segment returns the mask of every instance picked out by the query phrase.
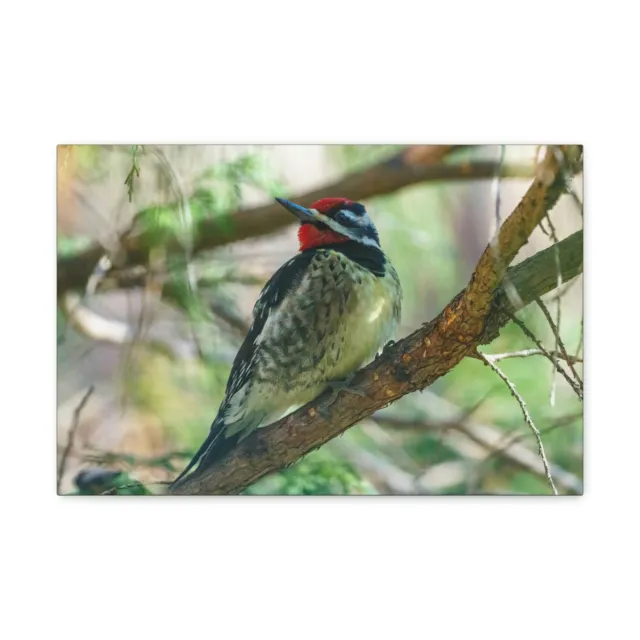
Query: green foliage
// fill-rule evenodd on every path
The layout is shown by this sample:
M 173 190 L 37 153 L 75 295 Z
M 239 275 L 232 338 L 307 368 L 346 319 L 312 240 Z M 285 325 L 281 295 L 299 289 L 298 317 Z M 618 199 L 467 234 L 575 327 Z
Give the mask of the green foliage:
M 244 492 L 248 495 L 263 495 L 267 494 L 290 495 L 353 495 L 376 494 L 374 488 L 357 474 L 353 467 L 346 462 L 336 458 L 322 448 L 306 456 L 295 465 L 269 476 L 256 483 Z
M 524 472 L 516 472 L 510 476 L 510 489 L 515 493 L 530 495 L 549 495 L 549 489 L 548 485 L 544 479 Z
M 140 145 L 132 145 L 131 150 L 131 168 L 126 178 L 124 183 L 127 187 L 129 202 L 131 202 L 134 189 L 134 180 L 140 176 L 140 169 L 138 161 L 138 156 Z
M 193 225 L 204 220 L 213 220 L 217 222 L 221 234 L 231 235 L 234 230 L 231 225 L 231 218 L 226 215 L 242 206 L 242 191 L 244 187 L 253 187 L 265 192 L 272 196 L 284 195 L 287 191 L 285 184 L 276 177 L 261 154 L 247 154 L 231 161 L 219 163 L 208 167 L 193 179 L 193 190 L 188 200 Z M 176 240 L 180 235 L 182 222 L 178 214 L 182 206 L 182 202 L 175 201 L 167 204 L 152 204 L 141 209 L 135 216 L 134 234 L 143 236 L 147 247 L 161 246 Z M 133 192 L 133 182 L 140 174 L 136 149 L 141 145 L 135 145 L 132 149 L 132 166 L 125 182 L 128 187 L 128 194 L 130 199 Z
M 283 195 L 286 191 L 286 185 L 276 177 L 264 155 L 259 153 L 251 153 L 239 157 L 231 161 L 223 162 L 209 167 L 199 174 L 195 181 L 196 187 L 206 185 L 219 196 L 221 192 L 231 199 L 225 203 L 228 208 L 238 206 L 240 202 L 240 186 L 244 184 L 256 187 L 274 196 Z
M 93 243 L 91 238 L 84 236 L 58 236 L 57 241 L 57 253 L 59 257 L 65 257 L 75 255 L 89 248 Z

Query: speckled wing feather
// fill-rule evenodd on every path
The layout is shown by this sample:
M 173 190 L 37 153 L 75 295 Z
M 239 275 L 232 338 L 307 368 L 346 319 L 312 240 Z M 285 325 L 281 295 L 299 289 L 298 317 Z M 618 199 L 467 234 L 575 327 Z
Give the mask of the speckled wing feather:
M 270 313 L 277 309 L 288 291 L 292 289 L 302 276 L 316 252 L 310 251 L 299 254 L 281 266 L 272 276 L 262 290 L 254 306 L 253 313 L 253 322 L 234 360 L 226 386 L 225 397 L 213 422 L 208 436 L 187 466 L 175 480 L 174 485 L 187 474 L 203 457 L 208 450 L 218 441 L 220 436 L 224 435 L 220 419 L 224 417 L 224 412 L 229 401 L 237 391 L 245 385 L 250 378 L 255 364 L 256 340 L 261 333 Z M 227 439 L 224 447 L 225 451 L 229 449 L 237 442 L 238 438 Z

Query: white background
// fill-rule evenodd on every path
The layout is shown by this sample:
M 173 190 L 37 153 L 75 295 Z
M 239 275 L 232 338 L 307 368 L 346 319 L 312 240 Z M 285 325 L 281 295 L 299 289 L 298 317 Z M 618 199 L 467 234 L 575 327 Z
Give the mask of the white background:
M 630 3 L 544 2 L 319 2 L 57 2 L 14 2 L 1 8 L 2 112 L 2 314 L 3 389 L 2 576 L 4 587 L 0 633 L 4 638 L 264 638 L 531 638 L 637 638 L 638 510 L 638 286 L 638 170 L 637 23 Z M 585 496 L 580 498 L 385 498 L 63 499 L 55 496 L 55 145 L 84 142 L 139 143 L 383 143 L 585 143 L 586 375 Z

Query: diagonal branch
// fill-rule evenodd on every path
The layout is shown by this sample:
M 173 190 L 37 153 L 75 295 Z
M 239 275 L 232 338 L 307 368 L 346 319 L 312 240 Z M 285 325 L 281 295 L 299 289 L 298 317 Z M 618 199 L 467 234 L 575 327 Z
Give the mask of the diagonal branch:
M 583 397 L 583 391 L 578 380 L 574 380 L 559 364 L 558 359 L 553 356 L 544 346 L 540 340 L 533 333 L 521 319 L 517 318 L 514 314 L 509 311 L 505 312 L 517 326 L 536 344 L 538 348 L 543 354 L 554 366 L 554 370 L 561 374 L 576 394 L 582 401 Z
M 540 172 L 517 207 L 499 231 L 497 239 L 487 246 L 466 289 L 456 296 L 437 317 L 404 339 L 386 348 L 381 356 L 355 376 L 352 386 L 367 395 L 343 394 L 330 406 L 328 421 L 316 410 L 329 396 L 323 394 L 304 407 L 274 424 L 254 432 L 213 468 L 199 470 L 171 489 L 173 494 L 237 494 L 264 475 L 287 466 L 341 433 L 366 416 L 413 391 L 427 387 L 454 367 L 465 357 L 473 355 L 479 345 L 489 343 L 509 319 L 501 309 L 510 305 L 499 287 L 510 263 L 544 216 L 555 204 L 565 189 L 566 177 L 554 154 L 548 152 L 540 168 Z M 556 286 L 555 262 L 552 249 L 540 253 L 509 271 L 509 283 L 516 288 L 523 306 Z M 562 261 L 565 282 L 576 275 L 582 264 L 582 236 L 581 231 L 562 242 L 556 249 L 568 255 Z M 571 167 L 576 166 L 581 156 L 581 148 L 565 148 Z
M 581 379 L 577 373 L 573 363 L 573 359 L 568 354 L 565 346 L 560 335 L 560 323 L 555 324 L 547 308 L 540 298 L 536 302 L 541 309 L 554 334 L 556 342 L 556 350 L 559 346 L 562 355 L 562 359 L 566 361 L 573 374 L 575 380 L 582 391 L 583 385 Z M 558 357 L 553 354 L 556 352 L 551 352 L 552 357 Z M 560 308 L 560 304 L 558 301 L 558 308 Z
M 481 358 L 505 383 L 521 408 L 525 422 L 535 436 L 539 451 L 540 457 L 543 463 L 546 477 L 549 484 L 554 495 L 559 495 L 553 479 L 542 441 L 540 432 L 535 425 L 527 408 L 524 400 L 517 390 L 515 386 L 511 381 L 494 362 L 480 353 Z
M 73 420 L 67 438 L 67 442 L 63 451 L 58 467 L 56 489 L 59 495 L 62 482 L 66 468 L 67 462 L 74 445 L 76 433 L 80 423 L 80 415 L 91 396 L 94 391 L 94 387 L 92 384 L 87 390 L 73 413 Z
M 535 169 L 529 164 L 499 166 L 494 162 L 480 161 L 460 163 L 456 165 L 441 162 L 460 147 L 447 145 L 409 147 L 392 157 L 364 170 L 354 172 L 335 182 L 296 197 L 296 201 L 307 206 L 316 200 L 329 194 L 343 195 L 354 200 L 364 200 L 371 197 L 391 193 L 409 185 L 428 182 L 493 178 L 498 171 L 502 177 L 532 177 Z M 249 209 L 239 210 L 223 216 L 205 218 L 194 224 L 194 237 L 193 254 L 219 247 L 228 243 L 273 233 L 293 223 L 291 215 L 276 203 Z M 96 265 L 105 252 L 101 246 L 94 246 L 77 255 L 58 258 L 58 296 L 69 290 L 83 290 Z M 150 239 L 143 234 L 135 237 L 124 238 L 122 251 L 128 257 L 123 267 L 147 264 L 147 254 L 150 247 Z M 173 245 L 166 247 L 168 252 L 179 254 L 183 251 L 177 240 Z M 133 282 L 123 282 L 123 286 L 140 285 L 140 279 Z
M 545 352 L 537 348 L 531 348 L 512 352 L 494 354 L 482 353 L 483 357 L 495 363 L 505 359 L 528 357 L 534 355 L 545 355 Z M 568 355 L 555 351 L 551 351 L 550 355 L 555 358 L 562 359 L 571 364 L 578 362 L 581 363 L 582 359 L 577 357 Z

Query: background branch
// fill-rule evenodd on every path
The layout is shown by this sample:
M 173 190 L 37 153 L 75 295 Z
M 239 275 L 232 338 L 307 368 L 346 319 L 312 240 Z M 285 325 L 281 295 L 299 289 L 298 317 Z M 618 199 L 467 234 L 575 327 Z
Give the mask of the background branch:
M 484 179 L 493 178 L 499 170 L 501 177 L 532 177 L 535 169 L 533 164 L 503 165 L 489 161 L 463 162 L 456 165 L 445 165 L 441 161 L 461 147 L 444 145 L 410 147 L 388 159 L 364 170 L 354 172 L 335 182 L 301 195 L 295 196 L 296 201 L 306 206 L 329 193 L 342 194 L 354 200 L 360 200 L 391 193 L 412 184 L 441 181 Z M 205 250 L 210 250 L 229 243 L 270 234 L 292 224 L 291 215 L 278 204 L 274 203 L 254 208 L 237 210 L 226 215 L 206 218 L 194 223 L 193 255 Z M 75 255 L 59 257 L 58 262 L 58 296 L 69 290 L 84 290 L 95 267 L 105 252 L 103 247 L 97 245 Z M 147 264 L 151 239 L 145 234 L 123 238 L 122 254 L 126 255 L 126 262 L 121 267 Z M 178 240 L 166 247 L 168 253 L 179 254 L 185 251 Z M 123 281 L 122 286 L 141 286 L 142 280 L 136 279 Z
M 69 456 L 73 448 L 76 433 L 80 423 L 80 415 L 94 391 L 94 387 L 92 384 L 85 393 L 73 413 L 73 418 L 71 426 L 68 433 L 67 442 L 61 456 L 58 468 L 56 489 L 59 494 Z
M 524 400 L 517 390 L 515 386 L 496 364 L 481 354 L 481 358 L 505 383 L 521 408 L 525 422 L 535 436 L 539 451 L 540 457 L 543 463 L 546 477 L 549 484 L 554 495 L 558 495 L 553 479 L 542 441 L 540 432 L 535 425 L 527 408 Z
M 535 451 L 519 442 L 530 434 L 528 428 L 523 434 L 515 435 L 511 432 L 504 432 L 497 427 L 475 419 L 468 410 L 463 411 L 454 403 L 427 389 L 420 396 L 419 406 L 421 410 L 437 416 L 439 420 L 435 424 L 418 417 L 410 418 L 396 416 L 393 409 L 382 410 L 373 416 L 380 424 L 400 430 L 411 429 L 415 431 L 427 428 L 441 431 L 443 441 L 450 447 L 456 450 L 463 459 L 477 459 L 480 465 L 485 465 L 493 458 L 499 458 L 513 466 L 539 476 L 545 476 L 546 472 L 542 461 Z M 550 469 L 558 487 L 569 494 L 581 494 L 583 487 L 579 478 L 559 465 L 550 462 Z M 567 415 L 553 428 L 566 424 Z M 570 421 L 577 417 L 573 415 L 568 417 Z

